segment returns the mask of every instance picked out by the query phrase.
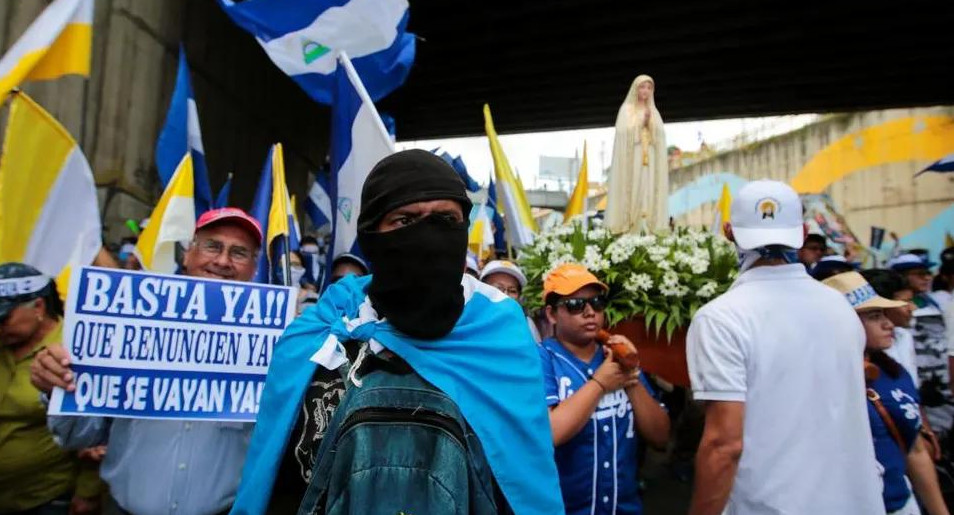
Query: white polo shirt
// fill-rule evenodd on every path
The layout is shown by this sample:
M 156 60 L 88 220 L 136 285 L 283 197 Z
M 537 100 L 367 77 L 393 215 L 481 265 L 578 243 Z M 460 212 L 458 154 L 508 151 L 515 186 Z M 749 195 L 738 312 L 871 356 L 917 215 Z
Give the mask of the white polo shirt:
M 731 289 L 699 310 L 690 324 L 687 343 L 688 363 L 695 400 L 745 402 L 743 450 L 726 514 L 884 514 L 879 477 L 868 419 L 863 368 L 864 330 L 857 315 L 840 293 L 810 278 L 801 264 L 754 268 L 742 274 Z

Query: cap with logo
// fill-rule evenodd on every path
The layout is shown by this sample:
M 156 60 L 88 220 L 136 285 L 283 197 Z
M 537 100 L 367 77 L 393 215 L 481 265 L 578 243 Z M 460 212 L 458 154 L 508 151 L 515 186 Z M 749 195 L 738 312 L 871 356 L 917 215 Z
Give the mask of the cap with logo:
M 605 293 L 609 289 L 607 285 L 600 281 L 582 265 L 573 263 L 566 263 L 555 268 L 544 280 L 543 295 L 543 299 L 546 300 L 547 296 L 552 293 L 563 296 L 569 295 L 586 286 L 591 285 L 598 285 Z
M 196 223 L 196 231 L 214 225 L 224 223 L 233 223 L 240 226 L 248 233 L 252 236 L 254 240 L 260 244 L 264 238 L 262 229 L 258 221 L 243 210 L 235 207 L 227 207 L 223 208 L 213 209 L 202 214 Z
M 858 311 L 881 308 L 894 308 L 906 306 L 907 302 L 886 299 L 878 295 L 874 289 L 859 272 L 847 272 L 824 279 L 823 283 L 842 293 L 853 309 Z
M 44 297 L 56 288 L 50 278 L 32 266 L 20 263 L 11 262 L 0 265 L 0 320 L 6 317 L 13 308 L 31 300 Z
M 485 266 L 480 275 L 480 280 L 483 281 L 490 275 L 500 273 L 508 275 L 517 280 L 521 288 L 525 288 L 527 281 L 526 277 L 520 268 L 515 264 L 509 261 L 503 260 L 495 260 L 490 262 Z
M 804 233 L 803 208 L 797 193 L 789 186 L 781 182 L 768 180 L 756 180 L 748 183 L 741 188 L 732 202 L 730 220 L 735 241 L 740 248 L 748 250 L 773 245 L 780 245 L 796 249 L 803 247 Z

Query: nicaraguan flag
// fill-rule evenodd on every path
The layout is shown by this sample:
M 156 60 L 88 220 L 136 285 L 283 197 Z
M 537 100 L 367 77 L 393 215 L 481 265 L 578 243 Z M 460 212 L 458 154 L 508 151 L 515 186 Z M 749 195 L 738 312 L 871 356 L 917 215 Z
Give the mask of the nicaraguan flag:
M 360 201 L 362 187 L 370 171 L 380 160 L 394 152 L 393 144 L 368 94 L 346 55 L 342 54 L 340 58 L 343 73 L 338 73 L 335 88 L 335 100 L 332 107 L 331 150 L 332 179 L 330 196 L 335 210 L 332 237 L 332 249 L 327 255 L 329 268 L 334 256 L 346 252 L 361 255 L 356 243 L 357 235 L 357 221 L 361 206 Z
M 917 175 L 930 171 L 943 173 L 954 172 L 954 152 L 944 157 L 922 170 Z
M 196 104 L 193 95 L 186 56 L 180 44 L 179 61 L 176 82 L 167 114 L 165 124 L 159 136 L 156 147 L 156 164 L 163 187 L 167 186 L 187 151 L 191 152 L 195 184 L 194 192 L 195 198 L 195 212 L 196 218 L 212 207 L 212 194 L 206 165 Z
M 453 157 L 446 151 L 438 153 L 439 148 L 432 150 L 432 153 L 440 157 L 454 168 L 463 181 L 467 190 L 471 192 L 476 192 L 480 191 L 480 185 L 470 176 L 461 156 Z
M 228 207 L 231 186 L 233 175 L 232 173 L 229 173 L 226 181 L 221 188 L 216 199 L 214 207 L 219 208 Z
M 319 174 L 316 178 L 309 191 L 309 194 L 306 200 L 306 211 L 313 224 L 316 228 L 320 228 L 332 222 L 333 218 L 332 202 L 328 190 L 327 180 L 323 176 L 323 174 Z
M 499 209 L 497 203 L 497 195 L 495 186 L 492 177 L 488 187 L 488 197 L 487 204 L 493 211 L 492 221 L 493 225 L 494 243 L 495 252 L 507 254 L 507 248 L 505 230 L 505 226 Z
M 252 34 L 277 66 L 294 80 L 316 101 L 330 105 L 334 98 L 334 77 L 340 52 L 345 52 L 350 56 L 372 99 L 378 100 L 397 88 L 405 81 L 415 56 L 415 37 L 405 31 L 408 18 L 408 4 L 406 0 L 264 0 L 237 2 L 230 0 L 219 0 L 222 7 L 235 23 Z

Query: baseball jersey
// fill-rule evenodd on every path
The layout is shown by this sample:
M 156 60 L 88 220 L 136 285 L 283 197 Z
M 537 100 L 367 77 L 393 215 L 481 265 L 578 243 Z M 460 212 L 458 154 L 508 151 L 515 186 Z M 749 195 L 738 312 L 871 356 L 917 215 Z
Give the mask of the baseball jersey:
M 567 515 L 633 515 L 641 513 L 641 502 L 638 491 L 637 436 L 633 409 L 624 389 L 604 394 L 590 420 L 576 436 L 554 450 Z M 584 362 L 567 350 L 555 339 L 549 338 L 540 343 L 539 351 L 543 365 L 546 399 L 549 407 L 555 406 L 581 389 L 603 362 L 604 354 L 598 351 L 590 362 Z M 642 383 L 650 394 L 654 393 L 645 377 L 641 376 Z
M 868 401 L 868 416 L 871 428 L 876 458 L 884 469 L 882 477 L 884 486 L 882 494 L 886 509 L 889 513 L 899 510 L 906 505 L 911 495 L 911 491 L 906 476 L 907 467 L 906 460 L 907 456 L 898 445 L 873 403 Z M 910 375 L 902 368 L 898 377 L 891 377 L 883 368 L 878 378 L 870 383 L 869 387 L 878 393 L 882 404 L 894 423 L 907 448 L 911 448 L 922 426 L 918 394 Z

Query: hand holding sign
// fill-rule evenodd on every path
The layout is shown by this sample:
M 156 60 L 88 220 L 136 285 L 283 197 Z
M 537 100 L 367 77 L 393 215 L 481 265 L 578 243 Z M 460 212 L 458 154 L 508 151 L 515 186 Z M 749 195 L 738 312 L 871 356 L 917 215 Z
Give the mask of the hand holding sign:
M 61 345 L 54 345 L 40 351 L 31 364 L 31 383 L 42 392 L 50 394 L 54 387 L 61 388 L 68 391 L 72 391 L 76 388 L 73 379 L 73 374 L 70 368 L 70 359 L 66 350 Z
M 176 419 L 253 421 L 258 411 L 258 403 L 274 345 L 293 316 L 295 291 L 286 287 L 85 267 L 72 277 L 65 320 L 63 346 L 52 347 L 40 354 L 31 371 L 31 379 L 40 390 L 52 392 L 50 414 Z

